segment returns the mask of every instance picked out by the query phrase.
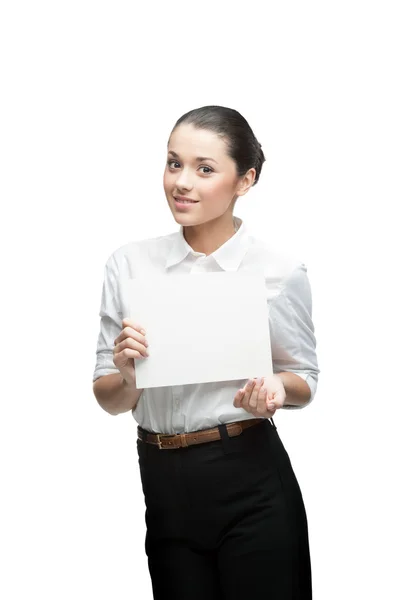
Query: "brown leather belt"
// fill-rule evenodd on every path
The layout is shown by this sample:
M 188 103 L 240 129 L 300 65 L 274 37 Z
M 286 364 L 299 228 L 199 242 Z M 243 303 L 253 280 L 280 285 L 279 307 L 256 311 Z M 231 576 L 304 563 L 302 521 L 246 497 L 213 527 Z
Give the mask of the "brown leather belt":
M 168 435 L 166 434 L 153 434 L 148 431 L 145 440 L 142 431 L 138 426 L 138 438 L 142 441 L 158 446 L 159 449 L 176 449 L 182 447 L 186 447 L 197 444 L 205 443 L 222 439 L 218 427 L 194 432 Z M 229 437 L 239 436 L 243 430 L 265 420 L 264 418 L 254 418 L 226 424 L 226 427 Z

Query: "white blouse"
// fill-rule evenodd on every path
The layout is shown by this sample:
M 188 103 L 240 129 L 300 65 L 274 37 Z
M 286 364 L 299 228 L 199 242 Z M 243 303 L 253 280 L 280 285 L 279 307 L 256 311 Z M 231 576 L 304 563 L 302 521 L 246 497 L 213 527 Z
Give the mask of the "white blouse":
M 128 313 L 123 280 L 151 274 L 174 274 L 222 271 L 243 271 L 260 272 L 264 274 L 268 297 L 269 319 L 273 369 L 274 373 L 289 371 L 301 376 L 308 384 L 311 392 L 310 403 L 315 395 L 319 373 L 313 322 L 311 290 L 305 264 L 251 236 L 242 220 L 234 216 L 237 231 L 230 239 L 210 255 L 194 251 L 185 240 L 182 225 L 178 232 L 155 238 L 130 242 L 115 250 L 106 261 L 100 309 L 100 329 L 97 343 L 96 362 L 92 382 L 105 375 L 119 372 L 113 362 L 114 339 L 121 333 L 123 318 L 135 318 Z M 188 432 L 215 427 L 219 424 L 254 418 L 252 414 L 241 408 L 235 408 L 233 402 L 236 392 L 245 385 L 248 379 L 144 389 L 136 407 L 132 413 L 138 424 L 148 431 L 168 434 Z M 303 407 L 285 405 L 282 409 L 299 409 Z

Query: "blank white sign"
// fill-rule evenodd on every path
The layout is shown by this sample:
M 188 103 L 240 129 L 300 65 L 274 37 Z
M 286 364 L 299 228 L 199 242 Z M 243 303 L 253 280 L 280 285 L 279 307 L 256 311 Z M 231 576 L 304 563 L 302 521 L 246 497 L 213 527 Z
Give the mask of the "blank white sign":
M 269 376 L 273 374 L 271 353 L 266 283 L 263 275 L 251 273 L 224 272 L 220 273 L 200 273 L 188 275 L 174 275 L 132 279 L 126 280 L 127 303 L 129 310 L 127 317 L 141 324 L 146 331 L 149 357 L 136 360 L 136 386 L 141 389 L 156 387 L 236 380 L 248 378 Z

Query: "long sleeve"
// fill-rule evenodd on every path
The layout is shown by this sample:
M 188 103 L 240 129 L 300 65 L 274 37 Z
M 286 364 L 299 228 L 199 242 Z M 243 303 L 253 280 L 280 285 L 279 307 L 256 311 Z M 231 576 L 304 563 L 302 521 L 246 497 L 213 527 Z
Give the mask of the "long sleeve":
M 114 340 L 120 333 L 122 329 L 122 314 L 120 310 L 120 295 L 118 283 L 119 270 L 113 253 L 108 259 L 105 265 L 104 272 L 104 277 L 101 300 L 99 315 L 101 317 L 100 324 L 100 329 L 97 342 L 96 359 L 96 363 L 93 378 L 93 382 L 101 376 L 119 372 L 115 366 L 113 360 L 113 356 Z
M 306 267 L 303 263 L 296 267 L 290 276 L 283 281 L 281 292 L 271 301 L 269 308 L 269 318 L 273 369 L 274 373 L 285 371 L 293 372 L 303 378 L 308 384 L 311 390 L 311 396 L 309 402 L 305 405 L 301 406 L 285 405 L 283 409 L 300 409 L 312 402 L 316 393 L 319 371 L 316 350 L 316 339 L 314 333 L 314 327 L 312 319 L 312 301 L 311 290 Z

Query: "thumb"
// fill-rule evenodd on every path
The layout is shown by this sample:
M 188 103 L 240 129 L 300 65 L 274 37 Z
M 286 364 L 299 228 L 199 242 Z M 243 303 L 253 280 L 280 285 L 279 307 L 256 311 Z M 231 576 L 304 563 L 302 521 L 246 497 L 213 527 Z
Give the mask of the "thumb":
M 269 395 L 268 393 L 267 400 L 268 408 L 270 408 L 270 410 L 274 410 L 275 409 L 274 396 L 275 395 Z

